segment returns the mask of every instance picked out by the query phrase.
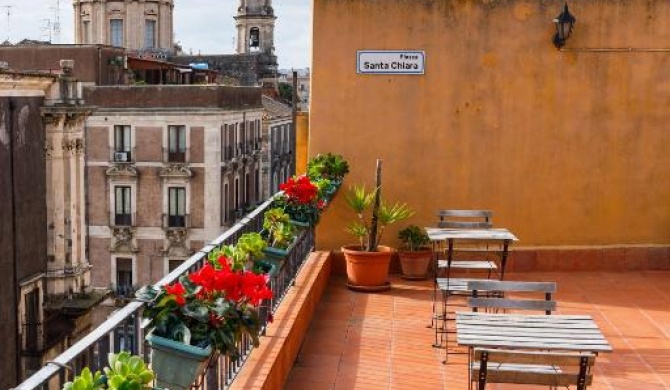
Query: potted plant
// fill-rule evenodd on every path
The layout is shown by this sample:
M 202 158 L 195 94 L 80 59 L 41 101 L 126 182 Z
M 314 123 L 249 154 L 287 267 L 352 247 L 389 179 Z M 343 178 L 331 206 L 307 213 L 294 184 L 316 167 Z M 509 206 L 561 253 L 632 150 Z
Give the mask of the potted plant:
M 228 258 L 220 253 L 216 260 L 207 262 L 201 269 L 182 276 L 178 282 L 164 286 L 148 286 L 137 292 L 138 298 L 148 302 L 143 314 L 149 321 L 147 325 L 147 340 L 152 348 L 152 366 L 156 373 L 157 385 L 174 390 L 188 389 L 203 371 L 213 352 L 225 353 L 234 359 L 238 356 L 237 344 L 245 335 L 257 347 L 261 328 L 258 307 L 264 299 L 272 298 L 272 292 L 268 287 L 268 276 L 245 269 L 238 269 L 241 261 Z
M 291 246 L 294 244 L 296 237 L 296 228 L 290 221 L 289 215 L 280 208 L 273 208 L 266 211 L 264 215 L 263 227 L 267 240 L 268 244 L 262 251 L 272 260 L 282 260 L 287 256 Z
M 291 220 L 297 222 L 297 225 L 312 226 L 318 222 L 320 212 L 324 206 L 324 202 L 318 196 L 318 189 L 307 176 L 303 175 L 290 178 L 285 182 L 281 184 L 280 188 L 284 193 L 275 200 L 274 207 L 283 208 L 285 212 L 289 214 Z
M 359 244 L 341 247 L 345 258 L 349 287 L 354 290 L 371 291 L 385 290 L 391 287 L 388 281 L 388 270 L 392 252 L 390 247 L 379 245 L 385 228 L 389 225 L 410 217 L 414 213 L 406 204 L 397 202 L 390 206 L 382 202 L 381 189 L 381 160 L 377 160 L 376 179 L 376 186 L 374 190 L 368 192 L 364 186 L 353 186 L 346 198 L 347 203 L 357 215 L 357 221 L 354 222 L 345 230 L 359 239 Z
M 415 225 L 410 225 L 398 232 L 398 237 L 404 245 L 402 249 L 398 251 L 402 270 L 402 277 L 406 279 L 415 280 L 425 279 L 428 275 L 430 262 L 432 258 L 432 252 L 431 248 L 427 246 L 430 241 L 428 236 L 422 229 Z
M 136 390 L 151 389 L 150 383 L 154 381 L 154 375 L 153 370 L 149 369 L 141 357 L 133 355 L 126 351 L 123 351 L 117 354 L 112 353 L 108 354 L 108 367 L 103 367 L 104 375 L 99 371 L 93 374 L 88 367 L 84 368 L 81 373 L 70 382 L 64 383 L 63 390 L 95 390 L 99 389 L 120 390 Z
M 258 272 L 272 274 L 275 268 L 270 264 L 263 262 L 264 254 L 263 250 L 268 246 L 267 242 L 259 233 L 253 232 L 249 232 L 241 235 L 235 245 L 228 245 L 224 246 L 219 249 L 212 250 L 208 255 L 209 261 L 215 263 L 221 255 L 227 258 L 231 261 L 231 267 L 235 270 L 253 269 Z
M 349 171 L 349 165 L 342 155 L 329 153 L 319 154 L 309 161 L 307 167 L 308 176 L 312 178 L 325 178 L 330 180 L 335 184 L 339 186 L 341 183 L 344 177 Z

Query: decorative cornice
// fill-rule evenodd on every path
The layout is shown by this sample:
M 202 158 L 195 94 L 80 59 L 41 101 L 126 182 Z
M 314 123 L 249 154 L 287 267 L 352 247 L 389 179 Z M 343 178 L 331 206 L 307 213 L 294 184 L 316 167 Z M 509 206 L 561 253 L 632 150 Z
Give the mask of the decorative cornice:
M 64 127 L 70 127 L 83 126 L 84 122 L 93 112 L 93 107 L 87 106 L 45 106 L 41 108 L 41 113 L 44 123 L 48 125 L 50 124 L 55 125 L 63 121 Z
M 195 252 L 187 246 L 188 229 L 172 229 L 166 231 L 166 246 L 162 252 L 163 252 L 165 256 L 176 257 L 189 257 Z
M 133 253 L 140 252 L 134 238 L 134 229 L 131 227 L 112 227 L 112 236 L 110 248 L 110 251 L 115 252 L 129 252 Z
M 106 171 L 106 175 L 113 178 L 137 178 L 139 174 L 136 168 L 133 163 L 128 163 L 114 162 Z
M 170 164 L 159 169 L 158 175 L 163 178 L 187 178 L 193 176 L 193 172 L 187 164 L 181 163 L 170 163 Z

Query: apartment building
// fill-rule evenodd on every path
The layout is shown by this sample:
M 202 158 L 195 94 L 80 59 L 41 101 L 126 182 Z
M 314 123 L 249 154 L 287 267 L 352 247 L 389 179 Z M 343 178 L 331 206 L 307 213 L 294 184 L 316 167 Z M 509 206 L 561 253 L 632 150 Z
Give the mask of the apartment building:
M 135 286 L 153 282 L 178 265 L 206 242 L 216 237 L 263 198 L 261 174 L 262 126 L 263 110 L 260 88 L 212 86 L 140 86 L 136 87 L 96 87 L 85 89 L 85 100 L 99 108 L 86 120 L 88 197 L 89 211 L 89 252 L 93 263 L 92 282 L 93 286 L 112 287 L 121 295 L 131 293 Z
M 268 197 L 279 191 L 279 185 L 295 174 L 295 152 L 296 148 L 295 141 L 295 133 L 293 128 L 292 109 L 284 103 L 263 95 L 263 103 L 265 115 L 262 125 L 263 138 L 268 141 L 265 143 L 263 164 L 265 197 Z
M 6 62 L 0 69 L 0 175 L 0 249 L 4 255 L 0 259 L 0 295 L 4 300 L 0 310 L 0 331 L 6 338 L 3 348 L 5 358 L 0 363 L 0 388 L 10 388 L 71 345 L 91 326 L 89 311 L 102 299 L 102 295 L 91 289 L 86 248 L 83 123 L 90 110 L 79 98 L 80 83 L 72 77 L 73 60 L 60 61 L 58 72 L 19 71 L 7 69 Z

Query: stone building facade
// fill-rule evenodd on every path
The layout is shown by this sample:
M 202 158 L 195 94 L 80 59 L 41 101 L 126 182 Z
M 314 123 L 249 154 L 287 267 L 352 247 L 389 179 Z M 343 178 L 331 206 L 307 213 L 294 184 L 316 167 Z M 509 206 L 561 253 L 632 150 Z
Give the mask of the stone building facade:
M 264 118 L 262 125 L 264 144 L 263 162 L 264 196 L 269 197 L 279 191 L 279 185 L 295 174 L 295 152 L 296 148 L 292 114 L 292 109 L 283 103 L 273 99 L 267 96 L 263 96 Z
M 158 57 L 173 53 L 174 49 L 173 14 L 174 0 L 73 0 L 74 11 L 75 44 L 100 44 L 126 48 L 131 51 L 151 53 Z
M 83 121 L 90 111 L 79 99 L 79 82 L 72 77 L 73 61 L 61 61 L 60 75 L 36 72 L 0 70 L 0 164 L 3 168 L 0 172 L 0 249 L 3 255 L 0 261 L 0 295 L 6 298 L 0 310 L 0 331 L 8 342 L 3 344 L 4 359 L 0 362 L 0 388 L 11 388 L 75 341 L 90 325 L 90 310 L 101 297 L 90 289 L 89 266 L 86 249 L 85 203 L 84 198 Z
M 138 285 L 155 282 L 208 242 L 234 223 L 236 219 L 263 199 L 261 175 L 261 124 L 263 113 L 260 88 L 210 86 L 143 86 L 139 87 L 97 87 L 84 90 L 86 101 L 99 107 L 86 121 L 88 196 L 91 206 L 89 210 L 89 250 L 94 263 L 92 285 L 103 287 L 111 286 L 120 295 L 128 294 Z

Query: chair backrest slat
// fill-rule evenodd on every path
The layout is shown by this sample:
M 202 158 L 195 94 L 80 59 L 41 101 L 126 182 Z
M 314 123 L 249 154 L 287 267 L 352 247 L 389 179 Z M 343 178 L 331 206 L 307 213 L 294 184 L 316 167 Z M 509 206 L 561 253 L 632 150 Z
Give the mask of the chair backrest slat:
M 475 312 L 479 309 L 508 309 L 544 311 L 548 315 L 558 307 L 553 299 L 553 295 L 556 291 L 556 283 L 552 282 L 528 282 L 506 281 L 482 280 L 473 280 L 467 282 L 467 290 L 472 292 L 472 296 L 468 298 L 468 304 Z M 512 299 L 503 295 L 509 292 L 521 292 L 523 293 L 534 292 L 543 294 L 543 299 L 536 299 L 525 297 L 516 297 Z
M 484 229 L 492 227 L 492 211 L 488 210 L 440 210 L 437 214 L 439 218 L 438 225 L 439 228 L 470 229 Z
M 475 290 L 498 291 L 516 291 L 520 292 L 524 291 L 533 292 L 556 293 L 556 282 L 549 282 L 501 281 L 488 280 L 474 281 L 475 280 L 469 282 L 469 287 Z
M 532 310 L 551 312 L 556 310 L 556 302 L 552 301 L 536 300 L 522 300 L 498 298 L 474 298 L 470 297 L 467 304 L 471 307 L 481 308 L 500 309 Z

